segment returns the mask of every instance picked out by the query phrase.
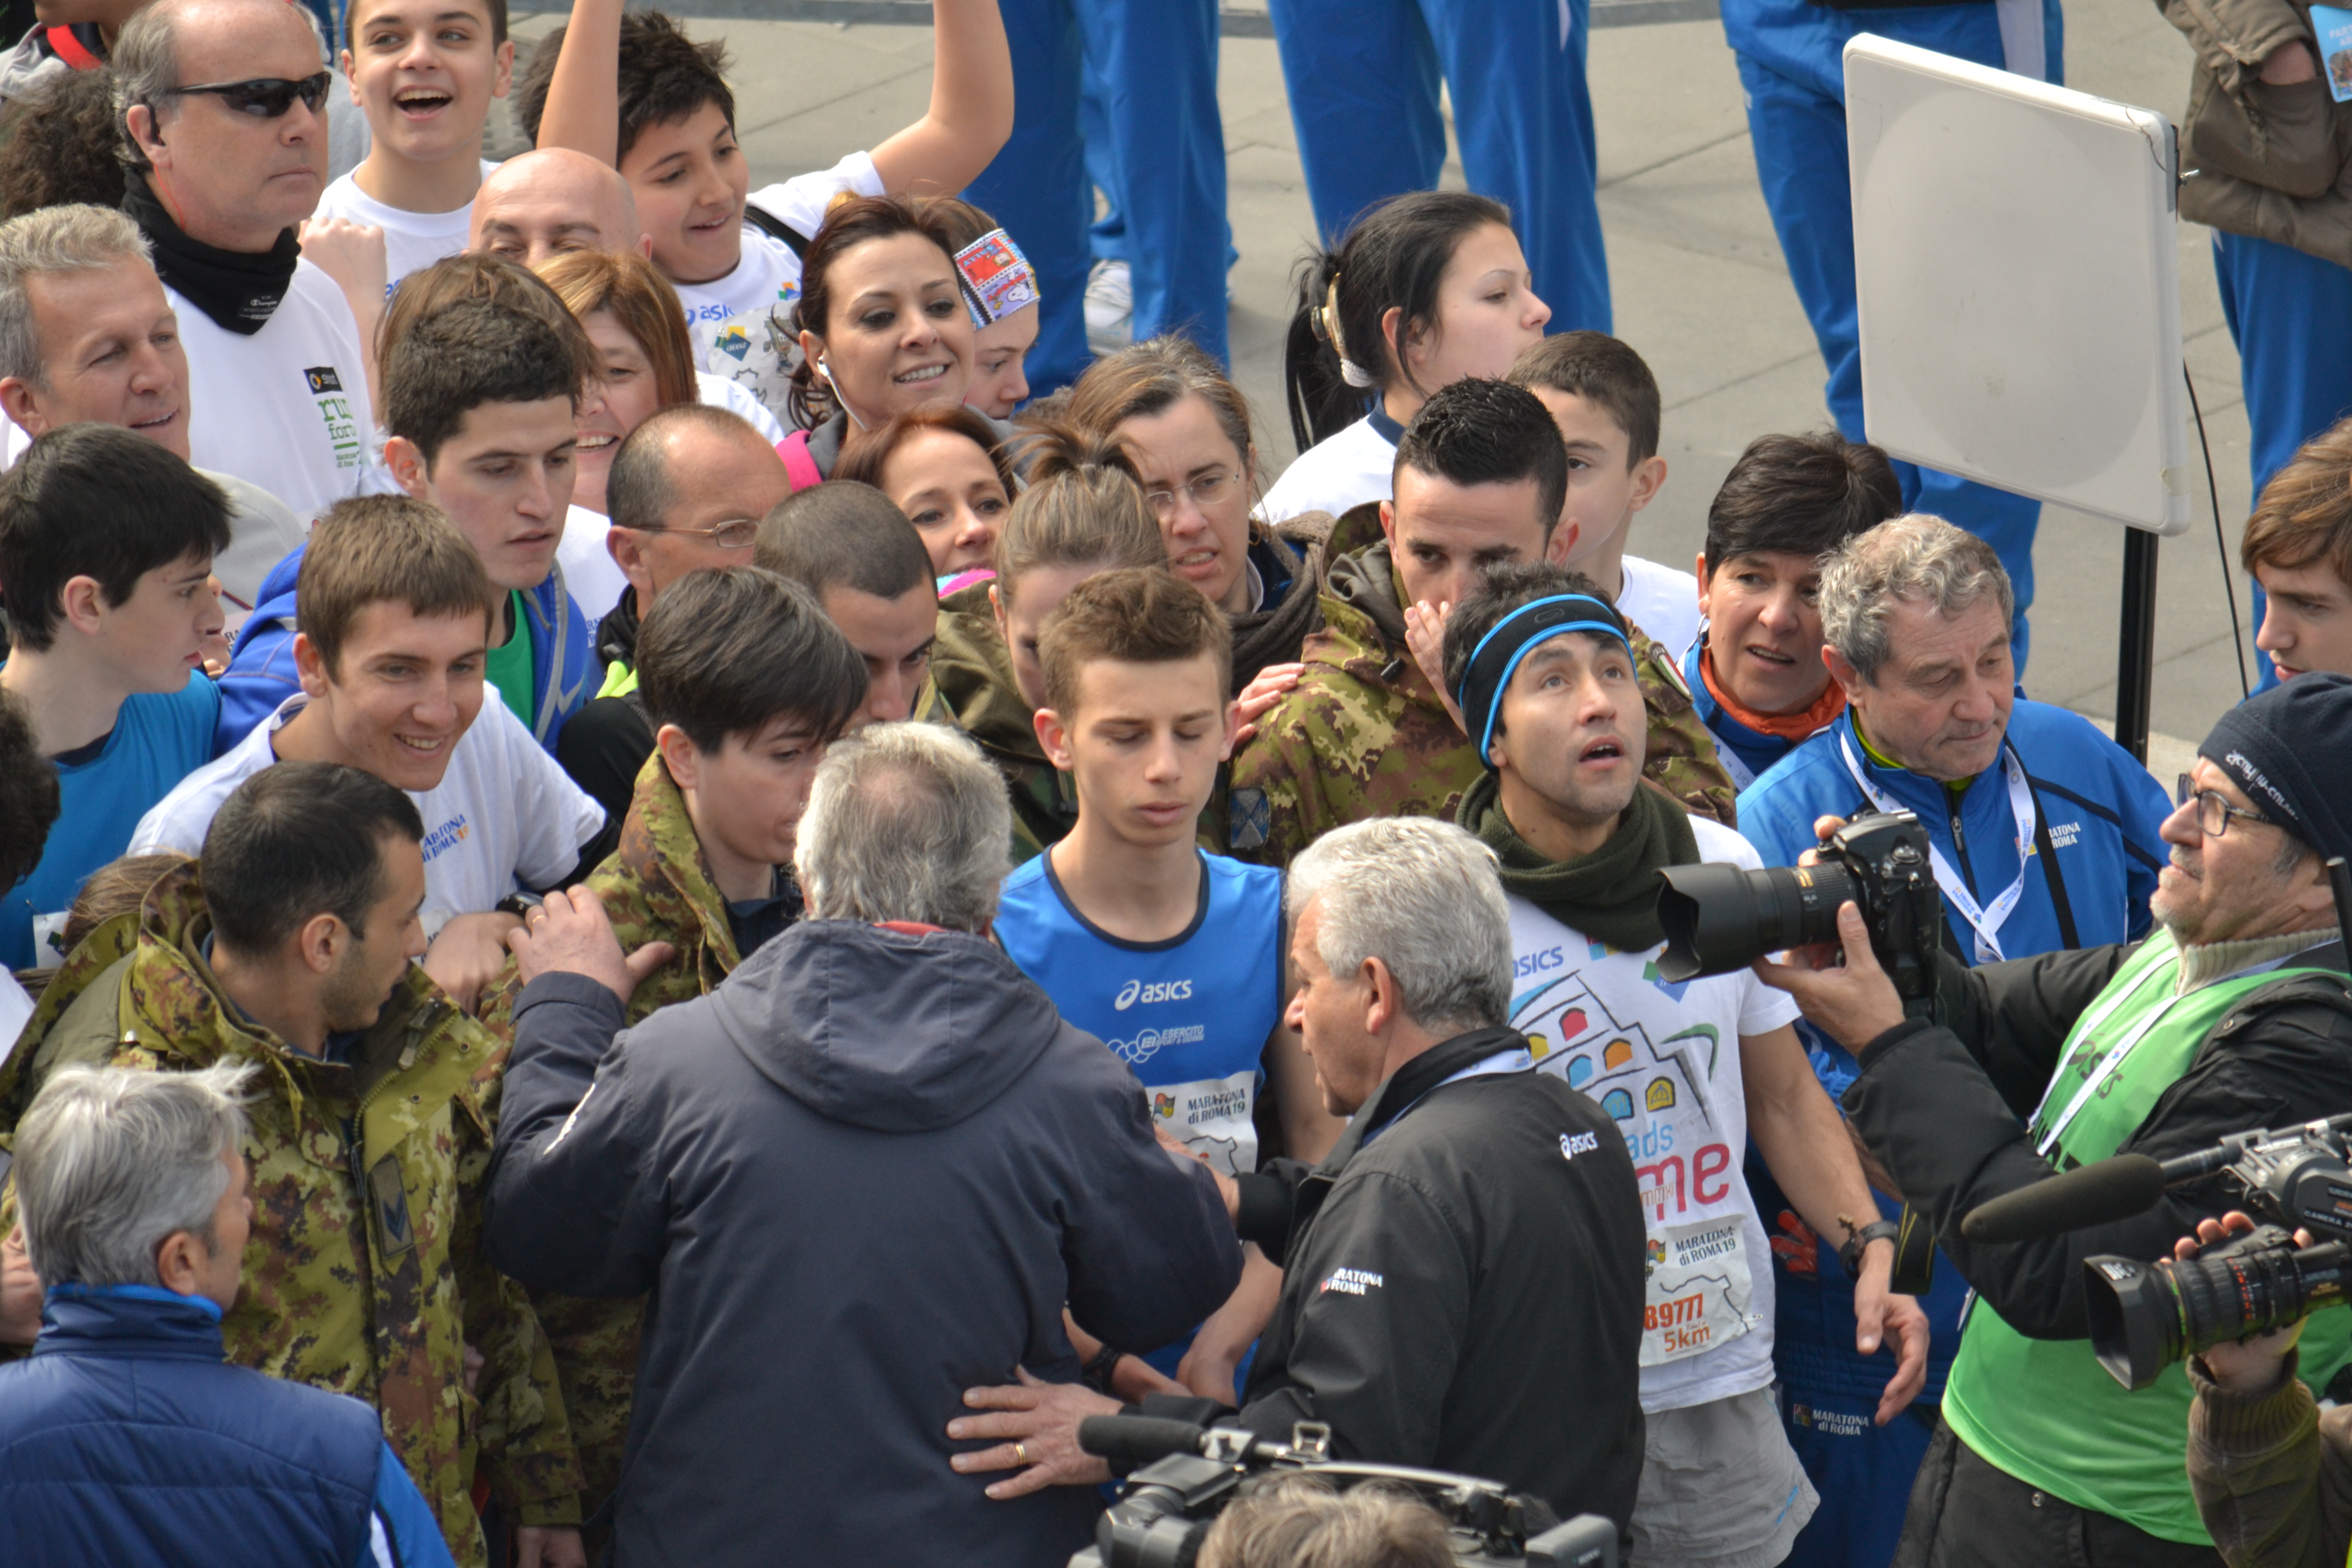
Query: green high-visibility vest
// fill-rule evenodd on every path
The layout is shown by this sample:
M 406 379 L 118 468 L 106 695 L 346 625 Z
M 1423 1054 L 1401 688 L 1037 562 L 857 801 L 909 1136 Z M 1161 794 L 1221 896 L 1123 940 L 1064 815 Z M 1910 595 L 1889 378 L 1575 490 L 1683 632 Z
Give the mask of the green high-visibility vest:
M 1972 1304 L 1943 1398 L 1944 1417 L 1977 1454 L 2007 1474 L 2073 1504 L 2114 1516 L 2167 1541 L 2210 1544 L 2188 1485 L 2184 1460 L 2191 1392 L 2183 1366 L 2170 1366 L 2149 1389 L 2128 1393 L 2096 1363 L 2091 1342 L 2030 1340 L 1979 1299 Z M 2057 1131 L 2049 1156 L 2061 1167 L 2107 1158 L 2140 1126 L 2160 1096 L 2189 1069 L 2203 1041 L 2236 1002 L 2297 968 L 2269 969 L 2214 983 L 2182 996 L 2175 994 L 2180 956 L 2169 934 L 2159 928 L 2074 1026 L 2045 1099 L 2029 1128 L 2037 1148 Z M 2299 1375 L 2316 1390 L 2352 1355 L 2352 1313 L 2327 1310 L 2312 1318 L 2302 1339 Z M 2137 1034 L 2118 1061 L 2107 1058 Z

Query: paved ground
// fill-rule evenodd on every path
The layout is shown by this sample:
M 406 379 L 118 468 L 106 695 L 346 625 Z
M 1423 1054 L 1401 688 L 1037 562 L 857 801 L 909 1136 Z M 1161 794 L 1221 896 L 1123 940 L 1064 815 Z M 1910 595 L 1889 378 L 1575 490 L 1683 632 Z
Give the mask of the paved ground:
M 1601 26 L 1592 36 L 1591 78 L 1599 131 L 1602 215 L 1614 286 L 1617 331 L 1649 358 L 1664 392 L 1668 484 L 1635 531 L 1635 552 L 1686 564 L 1701 542 L 1706 501 L 1738 452 L 1757 433 L 1825 426 L 1822 365 L 1759 195 L 1734 64 L 1716 20 Z M 826 164 L 919 115 L 929 94 L 929 32 L 920 26 L 746 19 L 743 13 L 866 16 L 902 14 L 890 0 L 702 0 L 680 5 L 731 44 L 741 132 L 759 183 Z M 1271 477 L 1293 454 L 1280 400 L 1280 344 L 1290 310 L 1287 274 L 1313 232 L 1275 46 L 1264 34 L 1262 0 L 1230 0 L 1219 80 L 1229 158 L 1230 208 L 1241 259 L 1231 276 L 1236 376 L 1260 412 L 1261 450 Z M 2122 530 L 2105 521 L 2050 507 L 2038 545 L 2035 652 L 2026 680 L 2032 694 L 2103 718 L 2112 714 Z M 2163 545 L 2153 728 L 2170 736 L 2198 736 L 2239 690 L 2211 519 L 2200 500 L 2199 529 Z M 2185 103 L 2190 52 L 2148 0 L 2070 0 L 2064 49 L 2070 85 L 2179 116 Z M 2231 551 L 2248 506 L 2247 437 L 2233 350 L 2221 321 L 2206 231 L 2183 225 L 2180 240 L 2187 354 L 2202 398 Z M 1708 0 L 1640 0 L 1602 9 L 1606 22 L 1692 14 Z M 518 17 L 517 36 L 536 38 L 555 18 Z M 2176 752 L 2161 747 L 2153 770 L 2169 782 Z

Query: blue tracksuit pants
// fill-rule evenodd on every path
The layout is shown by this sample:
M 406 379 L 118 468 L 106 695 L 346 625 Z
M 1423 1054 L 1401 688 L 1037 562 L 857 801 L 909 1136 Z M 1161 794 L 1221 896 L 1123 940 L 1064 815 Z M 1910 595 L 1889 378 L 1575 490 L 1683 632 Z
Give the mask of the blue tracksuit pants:
M 2243 395 L 2252 429 L 2251 467 L 2254 499 L 2301 445 L 2352 412 L 2352 357 L 2343 348 L 2352 338 L 2352 270 L 2269 240 L 2217 232 L 2214 237 L 2215 265 L 2225 319 L 2241 358 Z M 2252 587 L 2252 624 L 2259 627 L 2265 599 L 2257 584 Z M 2277 684 L 2268 654 L 2260 654 L 2261 688 Z
M 1468 188 L 1510 207 L 1538 292 L 1553 310 L 1549 331 L 1612 328 L 1607 267 L 1595 197 L 1596 153 L 1586 71 L 1589 0 L 1269 0 L 1294 122 L 1318 231 L 1333 245 L 1367 206 L 1391 195 L 1436 187 L 1446 152 L 1439 94 L 1440 75 L 1449 86 Z
M 1857 317 L 1850 175 L 1843 93 L 1842 47 L 1847 37 L 1864 30 L 2000 68 L 2006 64 L 1994 6 L 1986 3 L 1892 11 L 1838 11 L 1781 0 L 1732 0 L 1724 7 L 1727 31 L 1738 58 L 1759 177 L 1790 275 L 1829 372 L 1825 395 L 1836 424 L 1847 439 L 1865 440 Z M 1937 515 L 1978 535 L 1994 547 L 2011 580 L 2018 611 L 2013 647 L 2021 678 L 2030 645 L 2026 612 L 2033 595 L 2032 545 L 2041 510 L 2039 501 L 1937 471 L 1897 462 L 1906 509 Z M 2046 79 L 2061 80 L 2058 6 L 2051 0 L 2045 9 Z
M 1001 0 L 1014 71 L 1015 124 L 1005 147 L 963 194 L 1008 229 L 1037 270 L 1042 295 L 1040 333 L 1026 367 L 1034 395 L 1043 395 L 1076 379 L 1088 362 L 1082 301 L 1093 254 L 1089 233 L 1096 216 L 1088 152 L 1081 129 L 1082 78 L 1091 67 L 1118 184 L 1108 192 L 1124 224 L 1133 288 L 1135 336 L 1181 331 L 1219 359 L 1226 360 L 1226 173 L 1216 86 L 1217 0 Z

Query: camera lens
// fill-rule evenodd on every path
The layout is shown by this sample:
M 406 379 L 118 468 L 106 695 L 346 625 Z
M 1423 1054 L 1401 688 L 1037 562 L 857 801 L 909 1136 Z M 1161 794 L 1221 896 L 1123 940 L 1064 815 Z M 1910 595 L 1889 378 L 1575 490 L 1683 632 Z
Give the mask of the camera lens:
M 2094 1348 L 2102 1365 L 2129 1390 L 2148 1387 L 2167 1367 L 2213 1345 L 2288 1325 L 2343 1298 L 2348 1256 L 2343 1244 L 2330 1242 L 2298 1250 L 2283 1229 L 2268 1225 L 2191 1260 L 2148 1263 L 2110 1256 L 2085 1259 L 2086 1305 Z
M 1835 864 L 1750 870 L 1730 864 L 1708 864 L 1665 868 L 1657 909 L 1667 946 L 1656 963 L 1661 976 L 1671 982 L 1736 972 L 1763 955 L 1792 947 L 1836 940 L 1836 911 L 1843 902 L 1860 900 L 1861 891 L 1845 868 Z

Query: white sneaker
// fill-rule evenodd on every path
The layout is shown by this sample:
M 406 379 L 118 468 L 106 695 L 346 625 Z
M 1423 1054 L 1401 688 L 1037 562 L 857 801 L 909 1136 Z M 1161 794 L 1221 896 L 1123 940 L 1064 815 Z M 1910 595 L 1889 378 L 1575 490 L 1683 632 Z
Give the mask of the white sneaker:
M 1092 268 L 1083 300 L 1088 347 L 1097 355 L 1111 354 L 1132 342 L 1132 289 L 1129 265 L 1123 260 L 1098 260 Z

